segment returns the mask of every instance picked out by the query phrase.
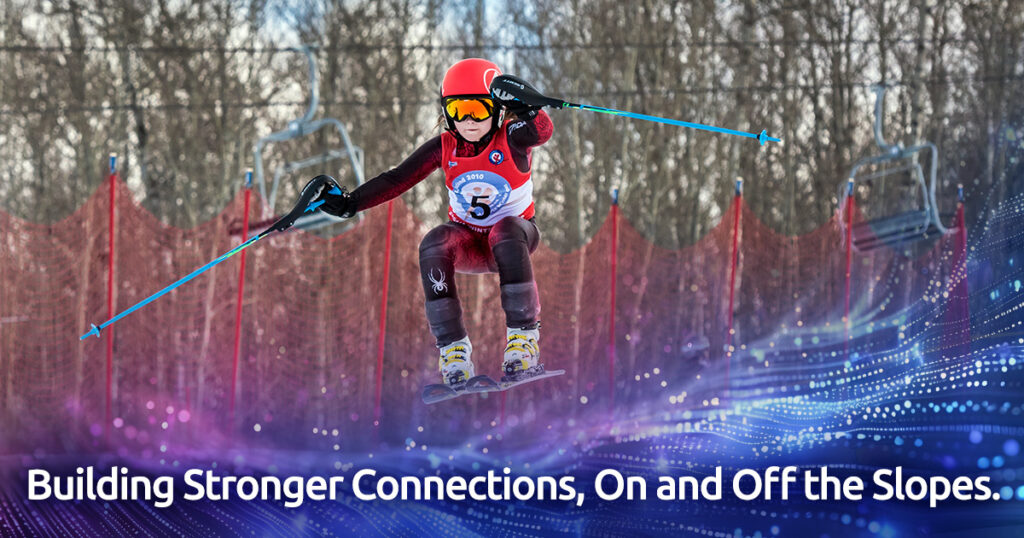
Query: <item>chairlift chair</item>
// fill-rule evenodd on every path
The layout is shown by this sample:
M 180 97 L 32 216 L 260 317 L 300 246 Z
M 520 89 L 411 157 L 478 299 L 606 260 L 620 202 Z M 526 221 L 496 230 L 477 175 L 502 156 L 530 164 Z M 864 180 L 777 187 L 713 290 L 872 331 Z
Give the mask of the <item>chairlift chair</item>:
M 844 241 L 847 235 L 847 197 L 854 195 L 857 184 L 877 184 L 883 181 L 893 182 L 893 178 L 907 175 L 911 178 L 914 206 L 907 210 L 879 217 L 868 218 L 863 222 L 853 224 L 851 236 L 853 248 L 860 252 L 870 251 L 884 245 L 896 248 L 947 233 L 947 228 L 943 226 L 936 202 L 936 188 L 938 155 L 936 146 L 929 142 L 905 148 L 897 144 L 887 144 L 883 137 L 882 129 L 885 86 L 876 86 L 874 90 L 876 94 L 874 132 L 876 142 L 881 150 L 881 154 L 860 159 L 853 165 L 846 184 L 840 187 L 839 220 Z M 918 159 L 919 155 L 926 150 L 931 150 L 931 158 L 929 176 L 927 180 Z M 862 170 L 878 166 L 889 166 L 871 173 L 861 174 Z
M 254 157 L 254 177 L 267 210 L 273 215 L 277 195 L 282 176 L 302 169 L 320 165 L 331 160 L 347 158 L 351 163 L 357 186 L 364 182 L 364 154 L 361 148 L 353 145 L 345 127 L 339 120 L 332 118 L 312 119 L 318 105 L 319 97 L 318 71 L 312 49 L 305 45 L 295 50 L 305 53 L 309 66 L 310 94 L 309 106 L 304 116 L 289 123 L 287 128 L 259 139 L 253 147 Z M 263 168 L 263 151 L 268 144 L 296 139 L 312 134 L 325 127 L 334 127 L 343 141 L 344 148 L 330 149 L 317 155 L 285 163 L 274 171 L 273 181 L 268 194 Z M 295 223 L 294 227 L 310 230 L 320 228 L 343 220 L 321 211 L 300 217 Z M 355 217 L 361 220 L 364 214 L 360 213 Z

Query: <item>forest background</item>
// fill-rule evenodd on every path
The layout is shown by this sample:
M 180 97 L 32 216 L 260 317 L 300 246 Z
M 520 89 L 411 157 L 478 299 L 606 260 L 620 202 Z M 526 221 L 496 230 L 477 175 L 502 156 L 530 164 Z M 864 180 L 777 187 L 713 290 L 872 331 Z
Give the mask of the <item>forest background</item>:
M 554 111 L 555 137 L 534 154 L 539 217 L 549 246 L 566 252 L 586 243 L 608 214 L 611 188 L 620 187 L 623 214 L 649 239 L 670 249 L 693 243 L 717 224 L 731 200 L 735 179 L 744 178 L 746 201 L 760 219 L 779 232 L 797 236 L 818 228 L 834 214 L 838 195 L 854 160 L 878 152 L 872 133 L 873 84 L 891 84 L 885 108 L 886 139 L 906 146 L 929 140 L 939 147 L 938 201 L 943 213 L 956 206 L 956 184 L 965 185 L 970 215 L 1024 190 L 1022 168 L 1011 150 L 1020 147 L 1024 114 L 1024 12 L 1018 0 L 905 2 L 888 0 L 756 1 L 468 0 L 305 2 L 0 0 L 0 209 L 35 222 L 54 222 L 72 213 L 105 179 L 108 152 L 120 154 L 120 169 L 137 199 L 165 223 L 187 228 L 216 216 L 242 187 L 244 170 L 252 166 L 254 142 L 304 114 L 309 92 L 306 57 L 294 47 L 313 44 L 319 71 L 320 106 L 315 117 L 338 117 L 364 152 L 367 179 L 389 169 L 436 133 L 437 89 L 445 68 L 462 57 L 487 57 L 549 94 L 573 101 L 769 134 L 785 141 L 760 148 L 751 140 L 572 110 Z M 266 155 L 265 170 L 339 146 L 337 134 L 325 129 L 316 136 L 274 146 Z M 439 172 L 403 198 L 428 225 L 444 220 L 447 199 Z M 337 161 L 286 177 L 281 206 L 289 206 L 297 188 L 318 172 L 331 173 L 352 187 L 356 180 L 345 162 Z M 912 203 L 899 194 L 882 198 L 889 204 Z

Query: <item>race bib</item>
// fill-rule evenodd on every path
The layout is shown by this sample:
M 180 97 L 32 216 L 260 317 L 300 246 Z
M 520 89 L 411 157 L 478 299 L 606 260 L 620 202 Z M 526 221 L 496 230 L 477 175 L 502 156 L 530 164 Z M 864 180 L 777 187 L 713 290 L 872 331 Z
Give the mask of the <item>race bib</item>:
M 502 209 L 508 201 L 512 190 L 510 184 L 501 176 L 493 172 L 484 170 L 479 170 L 464 173 L 458 176 L 452 181 L 452 187 L 450 191 L 450 204 L 457 216 L 468 223 L 484 226 L 491 225 L 504 215 Z

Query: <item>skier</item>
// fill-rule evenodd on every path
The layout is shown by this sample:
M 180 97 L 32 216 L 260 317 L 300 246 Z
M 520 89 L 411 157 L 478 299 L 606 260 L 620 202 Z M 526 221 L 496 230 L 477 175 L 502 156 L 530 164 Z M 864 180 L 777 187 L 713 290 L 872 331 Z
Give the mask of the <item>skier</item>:
M 426 233 L 419 247 L 420 269 L 424 289 L 426 317 L 439 352 L 439 367 L 443 383 L 456 390 L 476 375 L 472 357 L 472 345 L 464 325 L 453 273 L 499 273 L 501 305 L 506 317 L 506 343 L 501 370 L 510 378 L 527 377 L 538 369 L 540 302 L 529 255 L 537 248 L 540 234 L 534 218 L 533 183 L 531 179 L 531 148 L 547 142 L 553 132 L 549 116 L 538 107 L 527 106 L 510 96 L 492 96 L 489 89 L 492 79 L 502 74 L 497 66 L 488 60 L 474 58 L 458 61 L 447 70 L 439 90 L 444 131 L 426 142 L 398 166 L 364 183 L 352 192 L 328 195 L 322 208 L 331 214 L 345 218 L 399 196 L 439 168 L 443 170 L 449 197 L 448 221 Z M 519 79 L 513 79 L 533 91 L 533 87 Z

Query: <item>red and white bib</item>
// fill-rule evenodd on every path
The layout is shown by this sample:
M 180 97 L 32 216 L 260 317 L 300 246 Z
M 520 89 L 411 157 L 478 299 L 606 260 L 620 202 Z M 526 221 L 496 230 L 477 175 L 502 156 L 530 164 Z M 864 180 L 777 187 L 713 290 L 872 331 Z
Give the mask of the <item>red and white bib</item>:
M 530 172 L 520 172 L 513 161 L 507 139 L 506 128 L 504 124 L 494 135 L 486 150 L 473 157 L 459 157 L 455 155 L 457 143 L 455 136 L 447 131 L 441 134 L 442 146 L 442 165 L 449 194 L 449 218 L 479 231 L 485 231 L 506 216 L 517 216 L 528 219 L 534 216 L 533 185 Z

